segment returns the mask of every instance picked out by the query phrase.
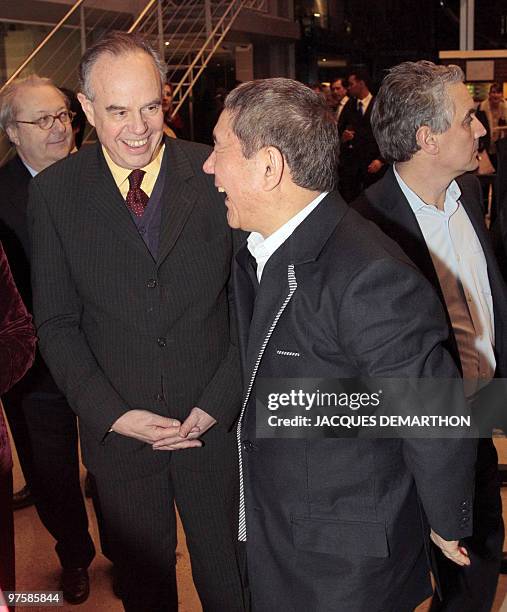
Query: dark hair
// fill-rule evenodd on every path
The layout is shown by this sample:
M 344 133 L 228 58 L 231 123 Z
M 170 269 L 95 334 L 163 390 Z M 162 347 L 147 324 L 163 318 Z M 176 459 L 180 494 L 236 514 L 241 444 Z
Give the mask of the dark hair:
M 137 34 L 132 34 L 121 32 L 113 32 L 107 34 L 97 42 L 86 50 L 81 59 L 78 70 L 80 90 L 89 100 L 93 100 L 94 95 L 90 87 L 90 75 L 92 67 L 102 55 L 107 54 L 114 56 L 119 56 L 131 53 L 142 51 L 146 53 L 152 58 L 157 69 L 160 75 L 161 85 L 166 81 L 166 66 L 164 62 L 150 44 Z
M 349 82 L 351 76 L 354 76 L 357 81 L 363 81 L 369 90 L 371 87 L 371 78 L 368 71 L 365 68 L 359 67 L 356 69 L 350 69 L 347 75 L 346 81 Z
M 503 88 L 501 84 L 497 82 L 493 82 L 495 83 L 492 83 L 489 89 L 489 93 L 502 93 L 503 95 Z
M 417 131 L 422 126 L 429 126 L 434 133 L 442 133 L 449 129 L 455 112 L 454 105 L 448 94 L 448 86 L 465 81 L 463 71 L 456 65 L 437 65 L 429 61 L 423 60 L 416 62 L 404 62 L 388 70 L 374 102 L 371 118 L 372 128 L 383 158 L 389 162 L 399 162 L 408 161 L 420 148 L 416 140 Z
M 288 164 L 293 182 L 300 187 L 317 191 L 329 191 L 335 187 L 339 145 L 339 139 L 334 115 L 329 111 L 325 99 L 300 82 L 285 78 L 272 78 L 252 81 L 242 84 L 232 91 L 227 97 L 224 104 L 224 111 L 230 113 L 232 131 L 239 139 L 244 157 L 249 158 L 262 148 L 268 146 L 276 147 L 281 153 Z

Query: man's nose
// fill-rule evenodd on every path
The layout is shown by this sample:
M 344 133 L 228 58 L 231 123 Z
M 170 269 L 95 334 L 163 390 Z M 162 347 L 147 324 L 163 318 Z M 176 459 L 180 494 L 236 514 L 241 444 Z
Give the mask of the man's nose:
M 207 174 L 214 174 L 215 153 L 213 150 L 212 152 L 209 156 L 205 161 L 203 165 L 203 171 Z
M 145 119 L 140 111 L 139 113 L 134 113 L 132 119 L 130 127 L 131 131 L 136 134 L 143 134 L 147 128 L 147 124 Z

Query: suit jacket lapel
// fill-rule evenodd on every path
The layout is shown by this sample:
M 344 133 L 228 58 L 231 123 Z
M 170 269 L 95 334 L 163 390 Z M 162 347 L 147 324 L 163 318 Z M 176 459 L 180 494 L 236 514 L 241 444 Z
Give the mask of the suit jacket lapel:
M 299 266 L 316 259 L 336 226 L 349 208 L 339 195 L 335 192 L 323 199 L 314 211 L 301 223 L 287 240 L 269 259 L 263 272 L 255 303 L 251 324 L 246 354 L 247 374 L 255 372 L 266 347 L 281 317 L 283 317 L 287 307 L 297 291 L 297 271 Z
M 254 369 L 256 361 L 264 350 L 277 324 L 294 292 L 294 286 L 289 284 L 289 265 L 294 271 L 294 263 L 287 252 L 287 245 L 283 244 L 269 259 L 264 270 L 258 290 L 251 322 L 247 350 L 247 367 L 250 372 Z
M 119 190 L 108 167 L 99 143 L 96 144 L 97 154 L 86 168 L 83 177 L 83 189 L 87 203 L 98 211 L 106 223 L 118 236 L 122 240 L 126 240 L 145 255 L 150 256 L 149 252 L 138 232 Z
M 399 186 L 391 166 L 383 179 L 371 187 L 365 192 L 367 197 L 375 206 L 375 211 L 379 216 L 374 220 L 388 236 L 392 237 L 434 287 L 445 308 L 445 302 L 440 285 L 429 250 L 414 213 Z
M 253 285 L 250 275 L 247 270 L 249 263 L 249 253 L 245 243 L 241 248 L 236 255 L 232 271 L 233 279 L 233 285 L 237 318 L 238 333 L 241 356 L 243 367 L 246 368 L 248 340 L 256 296 L 256 289 Z
M 198 195 L 190 180 L 196 175 L 186 155 L 181 150 L 176 139 L 165 138 L 166 147 L 163 162 L 166 169 L 166 175 L 163 193 L 162 214 L 157 265 L 160 266 L 167 257 L 177 240 L 196 202 Z

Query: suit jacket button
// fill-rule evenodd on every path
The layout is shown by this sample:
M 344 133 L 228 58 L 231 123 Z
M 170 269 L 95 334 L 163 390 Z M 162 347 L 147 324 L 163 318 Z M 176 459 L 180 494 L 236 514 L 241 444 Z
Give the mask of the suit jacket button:
M 157 340 L 159 347 L 166 347 L 167 343 L 167 342 L 166 338 L 162 337 L 159 337 Z
M 468 508 L 469 506 L 469 501 L 465 500 L 461 502 L 460 507 L 463 508 Z
M 247 440 L 243 441 L 243 449 L 247 452 L 251 452 L 253 449 L 254 451 L 254 446 L 252 442 L 250 440 Z
M 147 287 L 150 288 L 155 288 L 157 285 L 157 280 L 155 279 L 149 279 L 147 282 Z

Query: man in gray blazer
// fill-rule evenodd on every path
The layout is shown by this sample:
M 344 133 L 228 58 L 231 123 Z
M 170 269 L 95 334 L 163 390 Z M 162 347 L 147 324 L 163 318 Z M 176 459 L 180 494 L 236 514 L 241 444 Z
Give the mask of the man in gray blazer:
M 34 308 L 42 352 L 56 380 L 79 419 L 84 462 L 95 477 L 112 560 L 119 572 L 120 588 L 126 611 L 177 611 L 175 502 L 185 529 L 195 583 L 204 609 L 218 612 L 242 610 L 243 604 L 233 536 L 237 490 L 237 462 L 233 427 L 239 411 L 239 374 L 228 306 L 228 286 L 232 245 L 231 233 L 223 217 L 223 204 L 211 182 L 200 170 L 209 149 L 200 145 L 164 138 L 161 96 L 166 68 L 146 42 L 131 35 L 117 33 L 105 37 L 87 50 L 80 63 L 80 101 L 90 123 L 95 127 L 99 142 L 40 174 L 31 185 L 29 212 L 32 243 Z
M 451 378 L 459 376 L 453 360 L 442 344 L 447 335 L 446 319 L 435 292 L 392 241 L 348 207 L 334 188 L 338 141 L 334 120 L 321 97 L 301 84 L 287 79 L 270 79 L 242 84 L 229 95 L 214 132 L 215 146 L 203 169 L 214 176 L 217 189 L 226 195 L 228 225 L 252 232 L 235 257 L 233 272 L 245 390 L 243 408 L 237 430 L 240 455 L 240 497 L 238 539 L 244 543 L 253 611 L 330 612 L 408 612 L 432 593 L 425 548 L 431 530 L 425 528 L 418 504 L 422 504 L 432 530 L 430 535 L 448 558 L 461 565 L 469 565 L 468 553 L 458 541 L 471 533 L 475 441 L 460 439 L 267 439 L 256 436 L 255 399 L 258 379 L 289 378 L 434 377 Z

